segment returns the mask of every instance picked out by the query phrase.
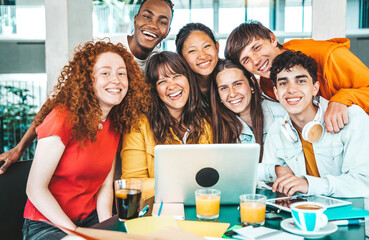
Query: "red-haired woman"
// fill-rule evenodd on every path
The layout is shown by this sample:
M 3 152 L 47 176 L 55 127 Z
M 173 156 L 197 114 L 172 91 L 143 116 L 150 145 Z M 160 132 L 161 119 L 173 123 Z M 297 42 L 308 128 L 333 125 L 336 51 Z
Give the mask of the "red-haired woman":
M 121 44 L 115 45 L 103 42 L 88 42 L 78 48 L 72 61 L 63 68 L 53 95 L 44 105 L 34 120 L 38 137 L 38 142 L 27 185 L 28 200 L 24 212 L 25 221 L 23 229 L 24 239 L 59 239 L 67 234 L 63 231 L 47 223 L 51 223 L 62 228 L 74 230 L 78 226 L 90 226 L 111 217 L 112 213 L 113 190 L 112 188 L 116 153 L 119 142 L 120 135 L 131 127 L 138 119 L 141 112 L 149 102 L 149 88 L 141 76 L 139 68 L 132 56 Z

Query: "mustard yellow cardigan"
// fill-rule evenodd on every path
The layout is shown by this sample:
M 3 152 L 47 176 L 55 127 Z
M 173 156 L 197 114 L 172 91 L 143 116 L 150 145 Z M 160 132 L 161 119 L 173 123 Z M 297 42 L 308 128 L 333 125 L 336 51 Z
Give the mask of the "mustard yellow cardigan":
M 154 165 L 154 151 L 155 143 L 154 136 L 147 118 L 144 115 L 140 120 L 140 126 L 138 130 L 133 130 L 129 133 L 123 135 L 123 142 L 121 154 L 122 164 L 122 179 L 133 178 L 138 178 L 143 180 L 143 184 L 142 199 L 143 201 L 153 196 L 155 192 L 154 188 L 155 184 Z M 213 143 L 212 131 L 209 123 L 204 120 L 205 124 L 203 133 L 200 137 L 199 142 L 201 144 L 209 144 Z M 171 130 L 174 140 L 168 139 L 164 144 L 182 144 L 182 142 Z

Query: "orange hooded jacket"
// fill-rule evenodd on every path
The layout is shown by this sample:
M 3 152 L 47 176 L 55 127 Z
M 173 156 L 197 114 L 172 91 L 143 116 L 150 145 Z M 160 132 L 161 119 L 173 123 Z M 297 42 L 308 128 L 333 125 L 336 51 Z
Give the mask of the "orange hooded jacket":
M 354 103 L 362 108 L 369 114 L 369 69 L 349 50 L 350 46 L 350 40 L 346 38 L 335 38 L 324 41 L 317 41 L 310 39 L 306 39 L 292 40 L 283 44 L 283 48 L 298 51 L 300 51 L 316 60 L 318 64 L 318 80 L 320 83 L 320 95 L 331 101 L 338 102 L 350 106 Z M 260 82 L 261 87 L 264 92 L 275 99 L 273 88 L 273 83 L 268 79 L 262 78 Z

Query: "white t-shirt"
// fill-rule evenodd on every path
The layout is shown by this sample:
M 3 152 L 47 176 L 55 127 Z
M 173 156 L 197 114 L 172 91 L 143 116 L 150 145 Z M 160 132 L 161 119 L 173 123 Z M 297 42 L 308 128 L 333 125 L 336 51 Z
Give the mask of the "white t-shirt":
M 123 34 L 123 35 L 110 36 L 110 41 L 115 44 L 120 43 L 121 43 L 125 46 L 126 46 L 128 51 L 131 52 L 128 42 L 128 36 L 127 34 Z M 146 66 L 146 63 L 148 60 L 153 54 L 161 52 L 161 49 L 157 46 L 155 46 L 155 47 L 149 56 L 149 57 L 143 60 L 141 59 L 139 59 L 134 56 L 134 60 L 138 63 L 139 67 L 144 71 Z

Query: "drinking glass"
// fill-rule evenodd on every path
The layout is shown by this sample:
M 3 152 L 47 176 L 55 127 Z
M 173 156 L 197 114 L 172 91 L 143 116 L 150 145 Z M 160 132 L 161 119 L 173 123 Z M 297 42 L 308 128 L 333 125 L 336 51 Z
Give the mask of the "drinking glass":
M 137 179 L 120 179 L 115 181 L 115 193 L 116 207 L 118 214 L 120 222 L 127 219 L 137 218 L 139 213 L 141 196 L 142 190 L 142 181 Z
M 264 225 L 265 220 L 266 200 L 266 196 L 259 194 L 244 194 L 240 196 L 240 209 L 241 221 L 249 225 L 258 226 Z
M 220 201 L 221 191 L 216 189 L 199 189 L 195 191 L 195 195 L 196 207 L 197 218 L 201 220 L 213 220 L 218 218 L 219 216 Z

